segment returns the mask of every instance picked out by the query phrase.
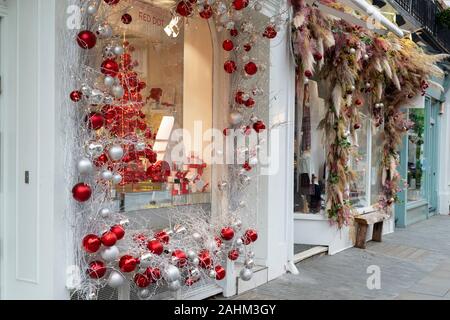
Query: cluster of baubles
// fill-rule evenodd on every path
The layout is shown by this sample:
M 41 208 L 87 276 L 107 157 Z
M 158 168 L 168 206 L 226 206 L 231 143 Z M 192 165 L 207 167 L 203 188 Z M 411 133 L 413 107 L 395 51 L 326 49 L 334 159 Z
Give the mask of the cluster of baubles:
M 92 279 L 99 280 L 104 279 L 107 285 L 113 288 L 117 288 L 125 284 L 126 279 L 132 279 L 133 283 L 139 290 L 139 295 L 145 298 L 148 294 L 148 287 L 152 285 L 166 285 L 172 291 L 178 290 L 184 285 L 189 287 L 200 281 L 202 274 L 218 281 L 224 280 L 226 276 L 226 270 L 221 264 L 223 260 L 221 256 L 224 255 L 232 261 L 236 261 L 242 254 L 246 254 L 244 266 L 239 276 L 245 281 L 250 280 L 253 274 L 252 269 L 254 265 L 254 252 L 244 250 L 243 246 L 248 246 L 258 240 L 258 233 L 254 230 L 250 229 L 243 232 L 241 237 L 236 236 L 242 226 L 238 220 L 230 227 L 224 227 L 214 239 L 209 241 L 199 234 L 195 232 L 189 235 L 197 244 L 196 248 L 203 248 L 195 250 L 177 247 L 178 240 L 173 245 L 171 240 L 187 234 L 186 228 L 178 226 L 173 230 L 163 230 L 150 235 L 150 233 L 139 233 L 132 236 L 133 241 L 138 245 L 140 255 L 122 254 L 117 242 L 125 238 L 125 229 L 130 222 L 125 220 L 118 224 L 113 226 L 101 235 L 90 234 L 85 236 L 82 241 L 82 247 L 91 260 L 85 273 Z
M 102 60 L 97 72 L 103 77 L 100 84 L 97 78 L 84 83 L 70 94 L 70 100 L 83 107 L 84 116 L 82 125 L 89 133 L 83 147 L 83 153 L 77 165 L 80 180 L 93 183 L 80 182 L 73 187 L 73 198 L 82 205 L 96 195 L 98 184 L 110 188 L 143 181 L 165 182 L 170 174 L 170 165 L 164 161 L 158 161 L 152 146 L 156 135 L 147 127 L 143 110 L 147 100 L 143 95 L 146 85 L 134 70 L 137 65 L 132 56 L 134 49 L 132 45 L 115 37 L 113 27 L 106 21 L 98 23 L 97 14 L 102 3 L 107 6 L 117 6 L 121 0 L 91 0 L 83 12 L 95 19 L 95 30 L 84 30 L 78 33 L 76 41 L 83 50 L 92 50 L 102 41 Z M 165 286 L 175 292 L 183 286 L 192 286 L 204 277 L 220 281 L 225 279 L 226 271 L 223 265 L 227 259 L 234 261 L 243 258 L 244 266 L 240 273 L 241 280 L 248 281 L 253 277 L 254 253 L 246 248 L 258 240 L 258 235 L 255 230 L 242 228 L 242 222 L 234 221 L 217 232 L 217 236 L 201 235 L 196 231 L 188 232 L 183 226 L 153 233 L 149 231 L 135 234 L 128 230 L 129 221 L 125 220 L 98 234 L 87 234 L 82 241 L 82 247 L 89 260 L 86 275 L 91 279 L 117 289 L 130 280 L 139 290 L 139 296 L 144 299 L 152 296 L 148 288 L 152 285 Z M 227 30 L 232 38 L 223 43 L 224 50 L 231 52 L 250 52 L 256 40 L 254 28 L 250 21 L 244 21 L 243 10 L 250 7 L 260 12 L 262 6 L 259 1 L 239 0 L 230 1 L 200 0 L 178 1 L 174 9 L 175 14 L 185 17 L 191 16 L 197 10 L 202 18 L 216 17 L 220 29 Z M 225 62 L 225 71 L 232 73 L 242 66 L 243 77 L 252 77 L 264 68 L 246 56 L 244 60 L 236 62 L 232 60 Z M 256 105 L 255 98 L 264 93 L 256 87 L 251 93 L 239 92 L 236 103 L 250 109 Z M 253 131 L 260 133 L 266 129 L 264 121 L 252 116 L 252 124 L 241 127 L 246 135 Z M 93 221 L 100 221 L 101 226 L 114 217 L 112 209 L 102 208 L 93 215 Z M 277 22 L 272 21 L 259 35 L 271 39 L 275 38 L 278 31 Z M 236 117 L 231 121 L 234 129 L 243 123 L 243 115 L 236 110 Z M 249 171 L 258 164 L 257 158 L 251 158 L 244 164 L 243 169 Z M 128 13 L 123 13 L 121 21 L 126 25 L 132 23 L 133 17 Z M 133 248 L 125 248 L 131 242 Z M 240 33 L 246 35 L 240 39 Z M 242 38 L 246 42 L 241 46 Z M 103 193 L 97 197 L 106 197 Z

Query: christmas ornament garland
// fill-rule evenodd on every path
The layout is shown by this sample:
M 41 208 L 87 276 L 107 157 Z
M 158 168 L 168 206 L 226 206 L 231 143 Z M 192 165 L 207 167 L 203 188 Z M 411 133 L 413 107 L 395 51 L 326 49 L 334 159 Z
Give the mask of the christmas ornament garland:
M 71 187 L 77 210 L 73 233 L 76 243 L 75 257 L 82 272 L 80 281 L 72 287 L 73 294 L 82 299 L 97 299 L 101 289 L 107 286 L 116 289 L 130 284 L 140 299 L 149 299 L 161 289 L 176 291 L 202 282 L 221 281 L 227 277 L 226 260 L 235 261 L 241 258 L 244 266 L 240 273 L 241 280 L 251 280 L 254 254 L 250 246 L 258 240 L 258 233 L 252 225 L 255 221 L 245 221 L 240 215 L 246 206 L 241 196 L 253 177 L 257 177 L 258 160 L 255 151 L 247 151 L 245 164 L 229 166 L 229 181 L 239 181 L 239 185 L 223 180 L 217 187 L 230 201 L 230 208 L 218 219 L 212 221 L 210 216 L 200 210 L 173 213 L 170 227 L 164 230 L 152 229 L 147 217 L 130 217 L 121 212 L 114 201 L 114 191 L 127 185 L 146 181 L 165 182 L 170 174 L 170 163 L 158 160 L 153 148 L 156 133 L 148 127 L 143 109 L 147 102 L 147 85 L 136 70 L 138 65 L 133 54 L 135 46 L 126 38 L 126 26 L 134 24 L 134 17 L 129 13 L 134 1 L 106 0 L 76 1 L 81 7 L 83 29 L 72 36 L 72 42 L 79 47 L 80 62 L 70 70 L 76 86 L 67 95 L 75 109 L 76 141 L 77 179 Z M 261 2 L 248 0 L 184 0 L 176 2 L 172 10 L 173 16 L 184 19 L 197 15 L 204 19 L 214 19 L 218 30 L 226 39 L 221 46 L 231 56 L 224 64 L 224 72 L 232 76 L 230 125 L 223 133 L 236 129 L 244 135 L 262 133 L 267 129 L 264 121 L 254 115 L 253 111 L 264 96 L 263 90 L 257 85 L 258 77 L 267 68 L 249 55 L 260 41 L 274 39 L 284 21 L 278 16 L 260 26 L 253 22 L 251 11 L 262 11 Z M 111 23 L 109 17 L 120 15 L 120 25 Z
M 314 75 L 329 86 L 329 95 L 326 99 L 328 107 L 327 114 L 319 126 L 324 130 L 327 143 L 327 165 L 328 169 L 327 194 L 327 213 L 331 221 L 335 222 L 341 227 L 350 223 L 352 216 L 349 188 L 355 182 L 356 176 L 349 166 L 349 157 L 356 157 L 357 149 L 357 133 L 361 126 L 360 114 L 364 105 L 368 105 L 368 109 L 371 114 L 373 127 L 383 130 L 383 147 L 381 169 L 382 183 L 382 194 L 379 201 L 379 208 L 389 214 L 391 206 L 397 201 L 401 183 L 401 177 L 397 170 L 401 137 L 411 128 L 411 124 L 400 110 L 410 100 L 420 94 L 424 95 L 428 86 L 427 81 L 430 76 L 443 77 L 443 72 L 434 64 L 448 56 L 442 55 L 432 56 L 425 53 L 411 40 L 397 38 L 391 35 L 383 36 L 326 15 L 316 8 L 308 6 L 303 0 L 293 1 L 295 16 L 292 23 L 293 33 L 293 46 L 298 65 L 297 73 L 301 82 L 307 84 Z M 334 1 L 323 1 L 327 4 L 344 11 L 350 10 Z

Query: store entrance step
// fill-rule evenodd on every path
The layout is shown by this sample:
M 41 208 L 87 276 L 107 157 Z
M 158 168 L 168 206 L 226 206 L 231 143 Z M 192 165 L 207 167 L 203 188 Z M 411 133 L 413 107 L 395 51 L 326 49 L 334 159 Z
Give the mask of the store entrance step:
M 312 248 L 305 251 L 299 253 L 294 256 L 294 263 L 296 264 L 300 262 L 313 257 L 325 255 L 328 251 L 328 247 L 322 246 L 317 246 Z

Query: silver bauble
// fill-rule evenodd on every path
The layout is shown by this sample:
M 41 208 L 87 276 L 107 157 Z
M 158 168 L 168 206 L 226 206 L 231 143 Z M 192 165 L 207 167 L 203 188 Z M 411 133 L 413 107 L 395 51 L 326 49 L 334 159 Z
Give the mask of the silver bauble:
M 121 85 L 117 85 L 112 88 L 112 92 L 113 96 L 117 98 L 121 98 L 123 97 L 125 93 L 124 89 Z
M 118 248 L 115 246 L 111 246 L 113 247 L 104 247 L 100 253 L 100 255 L 105 262 L 113 262 L 117 260 L 119 256 L 120 252 Z
M 113 33 L 113 30 L 111 26 L 107 23 L 101 23 L 97 28 L 96 32 L 99 38 L 102 39 L 106 39 L 112 37 Z
M 251 177 L 249 177 L 249 176 L 245 174 L 241 174 L 239 177 L 240 181 L 241 184 L 246 187 L 247 186 L 249 186 L 251 182 Z
M 215 279 L 217 275 L 216 271 L 214 270 L 210 270 L 209 275 L 210 278 Z
M 104 94 L 101 90 L 95 89 L 94 89 L 89 93 L 88 94 L 88 100 L 90 104 L 94 105 L 98 105 L 102 103 L 104 99 Z
M 96 14 L 98 10 L 96 5 L 94 4 L 92 4 L 88 6 L 86 11 L 88 11 L 86 12 L 90 15 L 94 15 Z
M 176 281 L 169 282 L 168 285 L 169 290 L 173 292 L 178 291 L 180 288 L 181 290 L 181 284 L 180 280 L 176 280 Z
M 239 247 L 243 245 L 243 240 L 240 238 L 238 238 L 235 243 L 237 244 L 235 245 Z
M 252 259 L 247 259 L 244 264 L 246 268 L 252 269 L 253 267 L 254 269 L 255 263 L 253 259 Z
M 251 269 L 245 268 L 240 271 L 240 279 L 244 281 L 250 281 L 252 279 L 253 275 L 253 271 Z
M 102 180 L 103 179 L 109 181 L 111 181 L 113 178 L 113 173 L 111 171 L 107 170 L 106 170 L 101 173 Z
M 249 251 L 247 254 L 247 256 L 248 258 L 253 259 L 255 257 L 255 253 L 253 251 Z
M 237 111 L 232 111 L 234 112 L 231 112 L 229 117 L 230 119 L 230 123 L 235 126 L 241 124 L 243 120 L 243 114 Z
M 116 185 L 121 183 L 123 179 L 123 177 L 119 174 L 115 174 L 112 179 L 113 184 L 115 184 Z
M 196 232 L 192 234 L 192 237 L 195 239 L 193 240 L 200 241 L 202 240 L 202 236 L 198 233 Z
M 93 165 L 92 161 L 86 158 L 84 158 L 79 161 L 77 165 L 78 171 L 81 174 L 89 174 L 93 172 Z
M 188 252 L 187 250 L 187 256 L 190 260 L 194 260 L 192 259 L 196 258 L 197 255 L 196 254 L 193 250 L 189 250 Z
M 125 220 L 121 220 L 119 223 L 122 227 L 126 228 L 130 226 L 130 222 L 129 219 L 123 219 Z
M 124 48 L 121 46 L 115 46 L 113 50 L 114 53 L 119 56 L 120 54 L 121 56 L 124 52 Z
M 200 262 L 199 258 L 195 257 L 197 258 L 192 259 L 192 264 L 196 266 L 197 266 L 201 263 Z
M 112 59 L 113 58 L 116 56 L 114 52 L 114 47 L 111 45 L 106 45 L 103 49 L 103 56 L 106 58 Z
M 111 213 L 110 209 L 106 208 L 104 208 L 99 211 L 99 215 L 103 218 L 107 218 Z
M 86 149 L 87 154 L 94 158 L 98 158 L 103 153 L 104 149 L 104 148 L 101 144 L 97 143 L 94 142 L 89 144 Z
M 238 219 L 234 221 L 232 225 L 234 229 L 238 229 L 237 230 L 241 229 L 242 225 L 242 221 Z
M 164 277 L 167 282 L 172 282 L 179 281 L 181 277 L 181 275 L 180 270 L 176 267 L 172 265 L 171 265 L 166 268 Z
M 108 95 L 107 94 L 104 98 L 103 103 L 104 101 L 104 104 L 108 105 L 112 105 L 114 101 L 114 98 L 112 96 Z
M 110 87 L 112 87 L 115 83 L 115 78 L 114 78 L 110 76 L 106 76 L 104 80 L 104 82 L 105 86 Z
M 112 161 L 118 161 L 122 159 L 124 155 L 124 151 L 122 147 L 118 145 L 113 145 L 109 150 L 109 155 Z
M 146 300 L 150 298 L 151 296 L 151 291 L 148 289 L 142 289 L 138 291 L 137 294 L 139 298 L 139 299 Z
M 108 280 L 107 284 L 112 288 L 118 288 L 125 284 L 125 279 L 123 275 L 116 271 L 112 271 L 108 279 Z
M 144 151 L 147 147 L 146 143 L 144 142 L 138 142 L 135 147 L 137 151 Z
M 153 255 L 150 253 L 146 253 L 141 256 L 139 260 L 140 260 L 140 267 L 143 268 L 147 268 L 151 266 L 152 262 L 154 259 Z
M 197 278 L 196 279 L 200 277 L 200 270 L 198 268 L 194 268 L 190 270 L 190 274 L 193 278 Z
M 84 96 L 88 96 L 90 93 L 92 89 L 86 84 L 82 84 L 81 87 L 81 92 L 82 92 Z
M 257 157 L 253 157 L 249 159 L 249 162 L 250 166 L 256 166 L 260 163 L 259 162 Z

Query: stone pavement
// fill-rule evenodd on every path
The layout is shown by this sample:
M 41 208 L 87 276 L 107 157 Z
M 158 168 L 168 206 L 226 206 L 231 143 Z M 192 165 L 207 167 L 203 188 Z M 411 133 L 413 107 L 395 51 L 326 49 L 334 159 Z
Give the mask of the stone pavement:
M 353 248 L 333 256 L 325 256 L 309 259 L 298 264 L 299 275 L 288 274 L 265 285 L 234 298 L 247 300 L 284 299 L 293 300 L 354 299 L 381 299 L 385 300 L 398 299 L 415 299 L 450 300 L 450 216 L 437 216 L 404 229 L 397 229 L 395 233 L 384 237 L 384 242 L 378 243 L 370 242 L 365 250 Z M 367 271 L 368 266 L 379 266 L 381 273 L 381 289 L 369 290 L 367 286 L 367 280 L 370 275 Z

